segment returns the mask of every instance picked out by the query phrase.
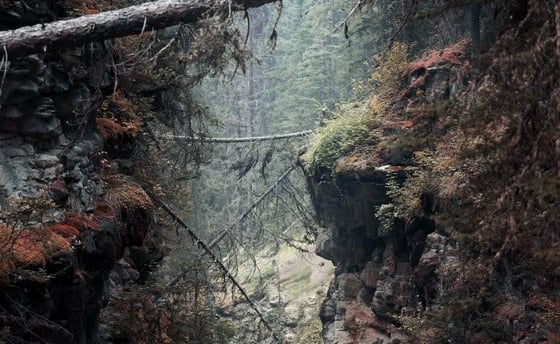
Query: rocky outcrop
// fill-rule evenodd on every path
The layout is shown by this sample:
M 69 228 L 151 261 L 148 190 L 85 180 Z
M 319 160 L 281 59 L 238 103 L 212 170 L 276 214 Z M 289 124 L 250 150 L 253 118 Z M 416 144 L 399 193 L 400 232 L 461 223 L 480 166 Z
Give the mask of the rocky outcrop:
M 317 239 L 316 254 L 333 261 L 336 267 L 335 278 L 331 283 L 328 294 L 321 307 L 320 316 L 324 326 L 323 336 L 325 343 L 371 343 L 377 340 L 381 343 L 397 342 L 403 338 L 399 330 L 400 324 L 398 318 L 400 314 L 412 314 L 417 311 L 418 304 L 423 302 L 414 278 L 414 272 L 419 268 L 426 237 L 434 230 L 433 225 L 429 219 L 420 219 L 414 224 L 396 224 L 388 231 L 382 232 L 379 221 L 375 216 L 376 209 L 389 202 L 384 185 L 389 173 L 380 171 L 375 178 L 364 180 L 360 179 L 332 181 L 311 182 L 321 223 L 327 228 Z
M 410 153 L 403 150 L 376 150 L 368 146 L 367 151 L 360 147 L 350 157 L 342 157 L 337 161 L 333 172 L 308 177 L 308 183 L 316 209 L 317 219 L 324 231 L 317 237 L 315 253 L 332 261 L 336 265 L 335 279 L 331 282 L 327 296 L 321 305 L 320 316 L 323 323 L 323 339 L 325 343 L 404 343 L 407 339 L 407 333 L 401 329 L 404 316 L 417 316 L 423 312 L 438 292 L 437 283 L 441 277 L 443 267 L 455 266 L 454 249 L 445 233 L 436 233 L 434 222 L 430 217 L 433 209 L 429 195 L 420 200 L 423 211 L 411 221 L 405 222 L 391 215 L 384 217 L 384 212 L 391 214 L 393 205 L 389 190 L 396 187 L 415 171 L 415 167 L 410 166 Z M 419 67 L 410 73 L 409 86 L 399 95 L 407 106 L 417 105 L 413 97 L 420 90 L 424 96 L 422 101 L 448 99 L 456 90 L 459 72 L 451 65 L 447 63 L 441 66 Z M 408 127 L 407 121 L 384 124 L 380 131 L 386 136 L 397 135 Z
M 5 330 L 0 335 L 0 341 L 24 343 L 40 342 L 57 343 L 100 343 L 100 311 L 123 286 L 145 279 L 145 267 L 160 257 L 154 250 L 141 247 L 151 221 L 149 196 L 127 175 L 134 170 L 130 162 L 125 169 L 119 169 L 109 177 L 104 172 L 111 156 L 103 155 L 104 141 L 97 128 L 96 115 L 104 95 L 113 92 L 113 78 L 106 66 L 110 51 L 101 43 L 92 43 L 82 47 L 38 54 L 12 60 L 2 59 L 0 66 L 0 216 L 0 326 Z M 0 30 L 52 20 L 67 13 L 59 1 L 14 1 L 9 8 L 0 5 Z

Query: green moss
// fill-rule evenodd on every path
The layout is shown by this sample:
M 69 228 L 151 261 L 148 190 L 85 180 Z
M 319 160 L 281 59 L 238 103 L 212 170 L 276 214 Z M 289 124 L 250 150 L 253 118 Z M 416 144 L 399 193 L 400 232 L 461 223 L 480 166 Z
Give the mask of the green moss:
M 319 173 L 326 170 L 332 172 L 335 163 L 338 159 L 352 152 L 358 145 L 362 141 L 367 138 L 370 131 L 369 127 L 374 120 L 370 110 L 369 112 L 365 104 L 354 104 L 346 105 L 335 118 L 331 120 L 315 134 L 310 147 L 302 158 L 309 171 L 313 173 Z

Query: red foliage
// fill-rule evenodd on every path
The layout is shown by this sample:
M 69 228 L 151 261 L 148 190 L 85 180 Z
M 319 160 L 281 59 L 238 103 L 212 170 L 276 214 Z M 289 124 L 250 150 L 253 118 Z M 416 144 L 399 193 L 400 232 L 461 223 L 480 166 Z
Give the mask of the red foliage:
M 48 258 L 58 255 L 63 252 L 67 252 L 71 250 L 70 243 L 63 237 L 49 230 L 38 230 L 24 229 L 18 234 L 17 238 L 13 244 L 12 248 L 16 265 L 43 265 Z
M 66 215 L 64 223 L 77 229 L 80 231 L 84 231 L 88 230 L 93 231 L 97 231 L 101 229 L 98 223 L 86 215 L 74 213 L 70 213 Z
M 42 240 L 38 236 L 33 233 L 26 230 L 20 234 L 18 238 L 14 244 L 13 249 L 15 251 L 16 259 L 19 263 L 32 265 L 39 265 L 45 263 L 45 248 L 41 244 Z
M 132 138 L 136 136 L 142 124 L 141 118 L 137 115 L 138 109 L 135 103 L 120 92 L 115 92 L 113 96 L 106 99 L 101 105 L 99 115 L 96 120 L 97 128 L 105 141 L 110 140 L 115 140 L 128 137 Z
M 407 66 L 406 70 L 409 75 L 421 69 L 426 69 L 437 66 L 448 65 L 461 65 L 461 60 L 464 55 L 466 48 L 469 43 L 467 39 L 463 39 L 441 50 L 437 50 L 428 52 L 418 59 L 412 62 Z
M 127 133 L 127 129 L 122 125 L 115 120 L 110 118 L 104 118 L 98 117 L 96 120 L 97 128 L 100 134 L 103 138 L 106 141 L 110 139 L 117 139 L 123 136 Z
M 48 229 L 53 232 L 58 234 L 65 238 L 70 238 L 79 236 L 80 232 L 77 228 L 66 224 L 61 223 L 57 223 L 49 226 Z

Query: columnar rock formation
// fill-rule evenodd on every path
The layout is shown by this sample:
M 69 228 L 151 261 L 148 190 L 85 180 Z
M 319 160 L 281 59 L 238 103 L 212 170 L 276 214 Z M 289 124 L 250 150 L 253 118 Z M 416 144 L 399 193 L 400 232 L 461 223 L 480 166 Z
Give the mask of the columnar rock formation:
M 381 223 L 376 215 L 382 207 L 391 206 L 392 201 L 388 194 L 388 188 L 397 186 L 415 169 L 409 165 L 408 153 L 403 151 L 385 152 L 382 157 L 371 147 L 365 153 L 358 150 L 348 157 L 341 157 L 336 163 L 335 172 L 310 176 L 308 181 L 316 209 L 318 222 L 326 229 L 317 237 L 316 248 L 317 254 L 332 261 L 336 267 L 334 279 L 331 283 L 327 297 L 323 302 L 320 315 L 323 323 L 323 338 L 325 343 L 402 343 L 408 337 L 402 330 L 401 316 L 419 316 L 426 308 L 438 291 L 437 284 L 441 267 L 455 263 L 454 247 L 449 244 L 445 233 L 436 233 L 434 224 L 430 216 L 432 206 L 428 197 L 422 200 L 424 212 L 409 223 L 397 219 L 390 224 Z M 418 70 L 407 88 L 407 93 L 414 94 L 414 88 L 421 87 L 426 98 L 432 101 L 450 98 L 457 86 L 457 71 L 448 65 Z M 396 135 L 406 127 L 406 123 L 392 123 L 381 129 L 385 135 Z M 422 77 L 422 84 L 414 82 Z
M 13 59 L 8 55 L 0 56 L 0 210 L 2 216 L 0 224 L 1 253 L 0 274 L 0 327 L 10 330 L 2 334 L 19 342 L 78 343 L 99 343 L 99 316 L 101 309 L 108 301 L 108 294 L 114 293 L 120 284 L 132 283 L 140 278 L 138 261 L 147 260 L 148 250 L 141 247 L 150 221 L 150 200 L 141 188 L 126 174 L 131 170 L 122 168 L 109 178 L 104 178 L 103 171 L 111 156 L 103 155 L 104 141 L 97 129 L 96 114 L 105 94 L 111 93 L 115 82 L 106 66 L 109 56 L 103 43 L 92 43 L 79 47 Z M 63 10 L 58 2 L 39 2 L 35 12 L 15 5 L 9 11 L 0 6 L 1 29 L 56 19 Z

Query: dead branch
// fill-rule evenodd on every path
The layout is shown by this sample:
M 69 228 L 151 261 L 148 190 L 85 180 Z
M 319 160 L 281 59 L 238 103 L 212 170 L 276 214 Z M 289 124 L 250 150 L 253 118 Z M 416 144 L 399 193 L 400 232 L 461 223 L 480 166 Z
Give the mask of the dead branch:
M 296 165 L 291 165 L 262 195 L 254 202 L 251 205 L 247 210 L 232 223 L 227 227 L 221 231 L 219 235 L 209 244 L 209 248 L 212 248 L 220 242 L 234 227 L 245 219 L 265 198 L 277 188 L 279 183 L 287 177 L 294 169 Z
M 153 202 L 166 212 L 177 224 L 184 228 L 200 249 L 201 248 L 209 257 L 214 262 L 224 274 L 233 284 L 238 290 L 256 313 L 260 320 L 278 342 L 283 343 L 281 337 L 277 335 L 263 315 L 244 289 L 218 257 L 214 254 L 209 245 L 205 244 L 195 232 L 165 203 L 150 192 L 148 192 Z
M 347 23 L 347 21 L 352 15 L 359 6 L 361 5 L 362 1 L 363 0 L 359 0 L 356 4 L 351 10 L 345 18 L 332 30 L 332 34 L 333 33 L 340 29 L 343 25 Z
M 253 210 L 259 204 L 271 193 L 276 189 L 281 181 L 288 177 L 290 173 L 294 170 L 295 166 L 296 165 L 292 165 L 277 179 L 275 183 L 268 188 L 247 210 L 232 223 L 228 226 L 219 232 L 218 236 L 208 245 L 208 248 L 211 249 L 215 247 L 231 230 L 248 216 Z M 173 278 L 166 286 L 170 287 L 174 285 L 188 272 L 186 271 L 182 271 Z M 199 257 L 203 256 L 206 253 L 201 253 Z

